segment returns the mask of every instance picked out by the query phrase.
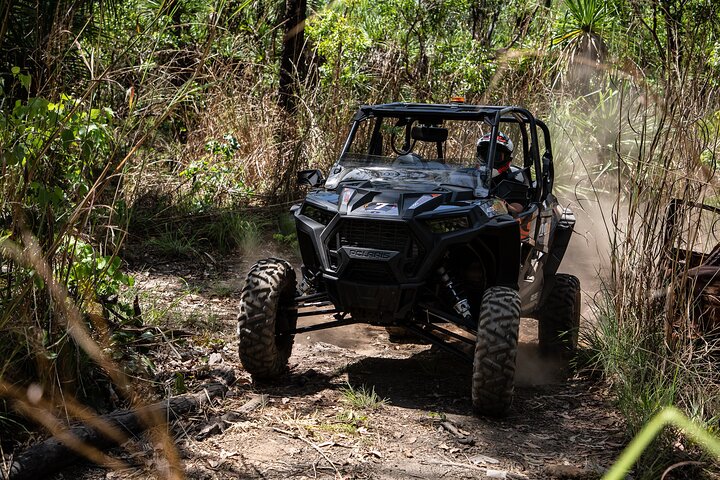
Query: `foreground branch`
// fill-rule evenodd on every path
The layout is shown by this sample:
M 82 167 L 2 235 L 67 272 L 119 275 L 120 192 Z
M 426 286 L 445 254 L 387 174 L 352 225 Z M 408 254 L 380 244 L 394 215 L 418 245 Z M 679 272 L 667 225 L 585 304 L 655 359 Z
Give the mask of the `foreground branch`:
M 98 418 L 115 432 L 112 437 L 94 427 L 82 424 L 71 427 L 67 432 L 82 445 L 87 445 L 100 450 L 118 446 L 120 438 L 126 440 L 141 433 L 147 429 L 161 425 L 194 411 L 209 403 L 214 398 L 224 396 L 228 387 L 223 383 L 212 383 L 204 386 L 202 392 L 172 397 L 165 401 L 132 410 L 120 410 Z M 11 480 L 19 480 L 45 478 L 85 457 L 81 449 L 74 449 L 56 437 L 52 437 L 29 448 L 14 458 L 5 477 Z

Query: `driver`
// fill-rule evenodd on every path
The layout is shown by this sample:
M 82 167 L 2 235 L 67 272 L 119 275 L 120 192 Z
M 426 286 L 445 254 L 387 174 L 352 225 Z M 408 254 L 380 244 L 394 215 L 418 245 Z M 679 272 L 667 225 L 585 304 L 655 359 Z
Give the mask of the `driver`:
M 495 156 L 493 164 L 492 178 L 498 183 L 507 177 L 510 172 L 510 168 L 514 146 L 512 141 L 504 132 L 498 132 L 496 143 Z M 489 147 L 492 137 L 490 133 L 486 133 L 477 142 L 477 151 L 476 155 L 478 162 L 478 169 L 483 164 L 487 163 Z M 521 204 L 517 203 L 506 202 L 507 207 L 510 212 L 515 215 L 523 211 L 523 207 Z
M 502 132 L 498 132 L 496 144 L 495 157 L 493 164 L 493 170 L 492 177 L 495 178 L 499 176 L 505 177 L 510 168 L 514 146 L 512 141 L 507 135 Z M 491 141 L 491 134 L 489 133 L 482 136 L 477 142 L 477 158 L 479 163 L 487 163 L 488 152 Z

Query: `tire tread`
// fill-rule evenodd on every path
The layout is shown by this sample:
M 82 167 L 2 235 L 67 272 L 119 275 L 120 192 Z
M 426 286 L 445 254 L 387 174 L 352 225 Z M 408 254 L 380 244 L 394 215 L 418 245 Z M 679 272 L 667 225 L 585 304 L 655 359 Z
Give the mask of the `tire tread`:
M 282 338 L 275 336 L 278 326 L 286 328 L 295 326 L 297 319 L 297 310 L 294 304 L 296 277 L 292 266 L 283 259 L 269 258 L 257 262 L 251 269 L 247 276 L 246 283 L 242 291 L 239 309 L 237 330 L 239 342 L 239 354 L 242 365 L 256 380 L 275 378 L 287 369 L 287 363 L 292 351 L 293 335 Z M 282 321 L 287 325 L 278 325 Z
M 540 350 L 545 353 L 559 353 L 572 354 L 577 349 L 581 302 L 581 291 L 579 279 L 573 275 L 565 274 L 555 274 L 552 288 L 545 302 L 538 312 L 538 338 Z
M 513 399 L 520 313 L 520 294 L 512 288 L 495 286 L 487 289 L 484 293 L 479 318 L 474 360 L 472 383 L 472 397 L 473 407 L 478 414 L 490 416 L 501 416 L 507 413 Z

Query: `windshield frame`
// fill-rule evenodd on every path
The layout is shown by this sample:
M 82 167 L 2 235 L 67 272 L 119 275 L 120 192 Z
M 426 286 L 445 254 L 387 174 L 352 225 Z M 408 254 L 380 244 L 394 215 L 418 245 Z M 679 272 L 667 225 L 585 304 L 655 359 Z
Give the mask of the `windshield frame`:
M 387 104 L 361 106 L 353 118 L 351 128 L 336 165 L 348 154 L 361 124 L 372 119 L 384 120 L 385 118 L 400 120 L 404 118 L 407 124 L 409 120 L 430 124 L 439 124 L 446 120 L 453 120 L 482 122 L 489 126 L 491 139 L 488 152 L 487 172 L 492 171 L 497 145 L 497 137 L 502 123 L 511 123 L 518 124 L 522 133 L 522 142 L 526 167 L 532 167 L 535 173 L 531 181 L 535 185 L 533 201 L 543 201 L 552 190 L 553 176 L 552 157 L 549 131 L 544 123 L 533 116 L 527 109 L 516 106 L 489 106 L 458 104 L 391 103 Z M 545 149 L 541 162 L 539 149 L 538 129 L 542 130 Z M 493 189 L 494 181 L 490 174 L 487 188 Z
M 394 188 L 408 187 L 412 189 L 422 185 L 426 186 L 430 190 L 446 187 L 456 187 L 470 190 L 479 198 L 486 198 L 489 193 L 487 178 L 484 174 L 484 170 L 465 164 L 457 164 L 449 162 L 439 162 L 435 159 L 419 159 L 416 163 L 401 165 L 397 164 L 397 159 L 393 157 L 367 155 L 348 153 L 337 162 L 326 181 L 327 187 L 333 189 L 345 182 L 370 182 L 374 184 L 385 184 Z

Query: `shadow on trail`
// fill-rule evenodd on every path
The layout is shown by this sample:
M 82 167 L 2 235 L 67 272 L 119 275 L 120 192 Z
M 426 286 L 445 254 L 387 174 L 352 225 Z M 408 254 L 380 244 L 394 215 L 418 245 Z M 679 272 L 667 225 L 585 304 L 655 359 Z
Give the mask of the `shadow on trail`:
M 431 410 L 435 407 L 442 407 L 446 413 L 469 414 L 472 410 L 471 397 L 472 365 L 444 351 L 432 348 L 415 354 L 406 359 L 368 357 L 349 365 L 346 369 L 349 383 L 354 386 L 364 385 L 374 388 L 377 394 L 389 400 L 393 405 L 413 409 Z M 559 359 L 541 356 L 535 343 L 519 343 L 515 381 L 517 394 L 522 395 L 525 390 L 533 390 L 537 387 L 564 383 L 568 377 L 568 370 L 565 362 Z
M 378 396 L 387 400 L 392 405 L 405 408 L 467 415 L 472 412 L 471 393 L 472 365 L 442 350 L 428 347 L 405 358 L 369 356 L 360 359 L 354 358 L 330 371 L 319 371 L 317 364 L 304 370 L 302 359 L 291 372 L 274 382 L 255 384 L 255 389 L 273 396 L 291 398 L 302 397 L 306 405 L 298 405 L 301 411 L 336 404 L 337 399 L 315 395 L 325 390 L 339 390 L 347 387 L 348 382 L 354 388 L 364 387 L 375 391 Z M 564 383 L 568 377 L 568 372 L 563 361 L 542 357 L 537 350 L 537 344 L 520 342 L 519 346 L 516 376 L 516 395 L 520 397 L 532 397 L 539 387 Z M 347 373 L 347 383 L 342 375 Z
M 349 385 L 356 389 L 363 386 L 367 389 L 374 389 L 378 396 L 387 400 L 391 405 L 413 409 L 432 410 L 441 406 L 443 411 L 466 413 L 471 410 L 470 393 L 470 381 L 472 373 L 472 366 L 447 353 L 429 348 L 405 358 L 368 357 L 351 360 L 331 373 L 318 371 L 315 367 L 303 369 L 302 362 L 287 374 L 272 382 L 259 382 L 252 384 L 255 391 L 276 397 L 297 398 L 303 400 L 297 404 L 298 411 L 302 412 L 337 403 L 337 397 L 326 398 L 320 394 L 327 389 L 339 391 Z M 347 374 L 347 380 L 343 374 Z
M 443 411 L 449 411 L 455 413 L 467 413 L 471 408 L 470 391 L 470 381 L 472 374 L 472 366 L 448 353 L 430 348 L 406 358 L 367 357 L 347 366 L 346 371 L 350 385 L 372 387 L 379 396 L 388 400 L 390 404 L 406 408 L 426 410 L 438 410 L 441 406 Z

